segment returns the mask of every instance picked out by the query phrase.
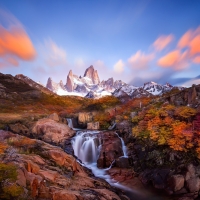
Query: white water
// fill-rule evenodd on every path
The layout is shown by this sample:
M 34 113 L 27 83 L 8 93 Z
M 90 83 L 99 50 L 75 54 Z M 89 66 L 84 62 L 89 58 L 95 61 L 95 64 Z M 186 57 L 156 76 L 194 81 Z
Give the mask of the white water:
M 72 119 L 71 118 L 67 118 L 68 126 L 72 129 L 77 131 L 82 129 L 76 128 L 73 127 Z
M 74 154 L 82 161 L 82 165 L 92 170 L 93 174 L 97 177 L 103 178 L 105 180 L 111 185 L 128 191 L 132 191 L 132 190 L 124 186 L 115 180 L 111 179 L 110 175 L 107 174 L 107 172 L 112 166 L 114 162 L 114 160 L 112 163 L 110 167 L 105 169 L 99 169 L 97 166 L 97 160 L 99 156 L 101 149 L 101 139 L 99 135 L 98 136 L 99 131 L 77 131 L 77 132 L 76 136 L 72 139 L 72 146 L 74 150 Z M 123 151 L 124 153 L 124 157 L 127 157 L 127 150 L 124 144 L 124 141 L 118 136 L 122 142 Z M 137 190 L 133 192 L 137 193 Z
M 96 163 L 99 156 L 101 144 L 101 140 L 97 136 L 98 131 L 77 131 L 77 132 L 76 136 L 72 139 L 72 145 L 74 150 L 74 154 L 85 164 L 87 164 Z
M 81 163 L 77 160 L 80 164 L 92 170 L 93 174 L 97 177 L 101 178 L 105 180 L 111 185 L 126 191 L 131 195 L 130 198 L 131 199 L 144 200 L 148 200 L 152 199 L 156 200 L 160 200 L 160 197 L 152 195 L 152 194 L 147 192 L 147 191 L 134 190 L 131 188 L 125 186 L 110 177 L 107 173 L 108 170 L 112 168 L 112 166 L 115 161 L 113 161 L 109 168 L 103 169 L 99 169 L 97 166 L 97 162 L 101 149 L 101 137 L 98 135 L 99 131 L 84 131 L 79 129 L 75 137 L 72 140 L 72 146 L 74 150 L 74 154 L 83 162 Z M 116 133 L 120 140 L 121 140 L 123 152 L 125 154 L 121 157 L 128 157 L 127 154 L 127 149 L 122 138 Z M 77 130 L 78 130 L 78 129 L 73 128 L 72 120 L 70 119 L 66 119 L 68 120 L 68 124 L 72 129 Z
M 121 140 L 123 153 L 125 155 L 122 157 L 128 157 L 127 153 L 127 149 L 123 140 L 120 136 L 119 138 L 119 135 L 116 133 L 119 139 Z

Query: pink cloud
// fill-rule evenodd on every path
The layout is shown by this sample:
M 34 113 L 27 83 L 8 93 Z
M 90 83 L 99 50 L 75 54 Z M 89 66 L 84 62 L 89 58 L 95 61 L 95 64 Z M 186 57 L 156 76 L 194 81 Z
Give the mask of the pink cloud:
M 15 66 L 19 66 L 19 63 L 17 59 L 13 57 L 9 57 L 4 60 L 11 65 Z
M 199 64 L 200 64 L 200 56 L 195 56 L 197 57 L 194 57 L 192 61 L 194 62 L 192 63 Z
M 165 48 L 173 41 L 174 37 L 171 33 L 170 35 L 166 35 L 168 36 L 164 35 L 160 36 L 153 44 L 154 47 L 157 51 L 161 51 Z
M 118 73 L 122 73 L 124 70 L 124 66 L 125 66 L 122 60 L 121 59 L 116 63 L 115 64 L 113 70 L 114 68 L 114 72 Z
M 190 47 L 190 53 L 192 56 L 197 54 L 200 53 L 200 34 L 198 35 L 192 39 L 189 45 Z
M 188 51 L 182 52 L 179 50 L 175 50 L 173 51 L 172 51 L 166 55 L 160 58 L 157 63 L 160 66 L 166 68 L 171 67 L 176 70 L 180 70 L 186 68 L 188 65 L 189 64 L 188 61 L 189 56 L 188 55 Z
M 3 62 L 6 62 L 10 65 L 4 64 L 2 65 L 7 66 L 13 65 L 16 66 L 20 65 L 19 64 L 19 60 L 23 60 L 28 61 L 33 60 L 36 56 L 36 51 L 33 45 L 31 40 L 26 32 L 23 27 L 14 16 L 1 10 L 0 11 L 0 17 L 7 22 L 8 22 L 7 26 L 8 28 L 3 27 L 0 23 L 0 57 L 2 58 Z
M 10 55 L 15 56 L 23 60 L 31 60 L 35 58 L 36 54 L 36 52 L 30 39 L 25 31 L 20 27 L 12 27 L 8 30 L 3 27 L 0 24 L 0 56 Z
M 190 52 L 190 56 L 194 56 L 199 53 L 200 53 L 200 27 L 198 27 L 198 28 L 194 30 L 192 29 L 189 30 L 182 36 L 177 45 L 177 47 L 181 49 L 184 48 L 188 48 Z
M 129 65 L 134 69 L 144 69 L 148 67 L 150 61 L 154 59 L 154 54 L 146 54 L 140 51 L 138 51 L 128 59 L 128 61 Z

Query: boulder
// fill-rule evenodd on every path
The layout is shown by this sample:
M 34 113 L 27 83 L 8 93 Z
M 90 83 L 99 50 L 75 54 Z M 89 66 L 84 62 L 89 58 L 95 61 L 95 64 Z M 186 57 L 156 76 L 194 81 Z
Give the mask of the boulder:
M 171 189 L 175 192 L 183 188 L 184 186 L 184 179 L 183 175 L 178 174 L 176 175 L 171 176 L 169 180 L 169 184 L 170 188 L 173 188 Z
M 122 156 L 123 156 L 123 153 L 121 141 L 120 139 L 115 132 L 109 131 L 111 132 L 102 132 L 101 134 L 102 142 L 102 146 L 101 150 L 100 155 L 97 161 L 97 166 L 100 168 L 105 168 L 110 166 L 113 162 L 113 161 Z
M 49 114 L 48 118 L 58 122 L 59 121 L 59 117 L 57 113 L 54 113 L 50 115 Z
M 186 181 L 186 185 L 188 189 L 191 193 L 194 192 L 195 192 L 199 191 L 200 185 L 200 181 L 199 177 L 196 177 L 192 178 Z
M 61 124 L 51 119 L 48 119 L 44 118 L 46 119 L 41 119 L 35 123 L 35 124 L 32 129 L 32 135 L 36 138 L 42 139 L 44 141 L 49 143 L 53 143 L 62 146 L 64 146 L 65 140 L 70 138 L 74 136 L 75 135 L 75 131 L 74 131 L 65 124 Z
M 82 126 L 87 127 L 87 123 L 94 121 L 93 120 L 93 113 L 91 112 L 82 112 L 78 114 L 78 124 Z

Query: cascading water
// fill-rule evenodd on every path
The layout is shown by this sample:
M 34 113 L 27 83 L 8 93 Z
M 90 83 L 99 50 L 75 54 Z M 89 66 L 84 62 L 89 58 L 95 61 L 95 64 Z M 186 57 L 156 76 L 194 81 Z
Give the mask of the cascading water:
M 81 164 L 92 170 L 95 176 L 99 177 L 104 179 L 112 185 L 123 189 L 127 189 L 127 188 L 118 183 L 109 176 L 106 171 L 110 169 L 115 161 L 113 161 L 110 167 L 105 169 L 99 169 L 97 166 L 97 162 L 101 149 L 101 138 L 99 134 L 98 135 L 99 131 L 77 131 L 77 132 L 76 136 L 72 139 L 72 146 L 74 150 L 74 154 L 83 162 Z M 127 157 L 127 150 L 125 145 L 123 139 L 118 136 L 120 139 L 122 143 L 123 153 L 124 151 L 124 156 L 122 157 Z
M 121 137 L 119 137 L 120 136 L 116 133 L 119 138 L 121 140 L 123 153 L 125 155 L 122 157 L 128 157 L 127 153 L 127 149 L 123 140 Z
M 88 131 L 84 132 L 82 131 L 78 131 L 76 135 L 73 139 L 72 141 L 72 145 L 74 150 L 74 154 L 85 164 L 89 164 L 97 162 L 98 157 L 99 157 L 101 141 L 100 138 L 97 137 L 98 132 L 96 131 Z
M 101 149 L 101 138 L 98 133 L 100 132 L 96 131 L 89 131 L 77 129 L 73 128 L 73 124 L 71 119 L 67 119 L 69 127 L 75 130 L 78 130 L 76 135 L 72 140 L 72 146 L 74 150 L 74 154 L 83 162 L 80 164 L 92 170 L 93 174 L 97 177 L 101 178 L 105 180 L 111 185 L 118 188 L 125 190 L 130 198 L 131 199 L 144 200 L 148 200 L 152 199 L 156 200 L 160 200 L 160 197 L 151 194 L 146 191 L 141 191 L 132 189 L 125 186 L 113 179 L 111 179 L 110 175 L 107 174 L 107 170 L 111 169 L 114 162 L 114 160 L 112 163 L 109 168 L 103 169 L 99 169 L 97 166 L 97 162 Z M 119 138 L 121 141 L 124 156 L 121 157 L 128 157 L 127 154 L 127 149 L 122 138 L 116 133 Z
M 73 126 L 72 119 L 68 118 L 67 117 L 68 126 L 73 129 Z

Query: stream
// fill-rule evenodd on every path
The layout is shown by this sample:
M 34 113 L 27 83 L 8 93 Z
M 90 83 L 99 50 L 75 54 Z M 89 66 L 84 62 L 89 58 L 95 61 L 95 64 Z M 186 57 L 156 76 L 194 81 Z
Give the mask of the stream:
M 72 138 L 71 143 L 74 151 L 74 155 L 77 156 L 78 159 L 82 161 L 81 165 L 86 167 L 92 170 L 93 174 L 97 177 L 101 178 L 107 181 L 111 186 L 124 190 L 127 196 L 132 200 L 165 200 L 170 199 L 163 196 L 159 196 L 153 192 L 149 191 L 143 191 L 135 190 L 132 188 L 127 187 L 113 179 L 110 176 L 107 172 L 112 166 L 113 162 L 108 168 L 104 169 L 99 169 L 97 166 L 97 161 L 100 154 L 102 143 L 101 144 L 102 141 L 100 135 L 99 136 L 100 131 L 94 131 L 86 130 L 74 129 L 72 123 L 71 119 L 68 119 L 68 123 L 69 127 L 77 131 L 75 136 Z M 116 133 L 119 138 L 121 141 L 123 153 L 124 155 L 121 157 L 128 157 L 127 154 L 127 149 L 122 138 Z

